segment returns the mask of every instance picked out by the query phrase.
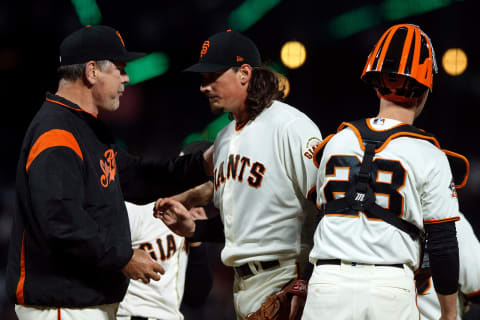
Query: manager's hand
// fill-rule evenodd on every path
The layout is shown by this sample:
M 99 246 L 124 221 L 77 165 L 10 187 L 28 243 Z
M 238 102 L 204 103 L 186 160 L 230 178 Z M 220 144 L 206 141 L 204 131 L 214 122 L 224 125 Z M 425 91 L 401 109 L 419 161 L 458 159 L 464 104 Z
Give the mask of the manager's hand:
M 125 276 L 131 279 L 136 280 L 140 279 L 145 283 L 149 283 L 151 278 L 156 281 L 160 280 L 160 274 L 164 274 L 165 272 L 162 266 L 153 260 L 150 255 L 141 249 L 134 249 L 132 257 L 125 267 L 122 270 Z

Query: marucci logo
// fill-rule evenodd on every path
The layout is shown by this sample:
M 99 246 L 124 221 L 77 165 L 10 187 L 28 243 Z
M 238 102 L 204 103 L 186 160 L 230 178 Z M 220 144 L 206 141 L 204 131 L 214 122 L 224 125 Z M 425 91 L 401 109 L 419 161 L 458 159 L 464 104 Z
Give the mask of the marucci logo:
M 100 166 L 102 170 L 103 174 L 100 179 L 101 185 L 105 188 L 109 186 L 110 182 L 115 180 L 116 172 L 116 160 L 115 160 L 117 153 L 112 150 L 114 149 L 109 149 L 105 151 L 104 155 L 106 159 L 105 161 L 101 159 L 100 162 Z
M 363 193 L 356 193 L 355 200 L 356 201 L 358 201 L 363 202 L 365 198 L 365 194 Z
M 209 40 L 207 40 L 203 43 L 202 48 L 200 54 L 200 58 L 202 58 L 207 52 L 209 48 L 210 44 Z

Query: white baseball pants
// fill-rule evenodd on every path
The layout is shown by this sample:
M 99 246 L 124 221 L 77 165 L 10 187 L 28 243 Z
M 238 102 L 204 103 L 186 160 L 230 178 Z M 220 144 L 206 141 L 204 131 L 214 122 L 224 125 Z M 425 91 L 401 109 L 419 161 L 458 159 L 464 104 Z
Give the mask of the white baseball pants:
M 33 306 L 15 305 L 15 311 L 19 320 L 94 320 L 115 320 L 117 310 L 119 303 L 113 303 L 115 304 L 102 305 L 83 308 L 59 308 L 49 307 Z
M 406 265 L 402 268 L 382 266 L 366 265 L 361 264 L 354 266 L 343 262 L 339 265 L 323 265 L 315 266 L 308 288 L 307 298 L 303 314 L 302 320 L 326 319 L 331 320 L 383 320 L 387 319 L 396 320 L 406 320 L 419 319 L 419 311 L 416 305 L 416 290 L 412 271 Z
M 237 316 L 237 320 L 243 320 L 248 313 L 256 311 L 265 300 L 267 296 L 272 294 L 281 290 L 283 286 L 293 279 L 296 279 L 297 275 L 295 259 L 284 262 L 280 261 L 280 266 L 278 267 L 266 270 L 261 270 L 257 273 L 251 276 L 242 278 L 235 274 L 234 287 L 233 285 L 234 297 L 234 306 Z

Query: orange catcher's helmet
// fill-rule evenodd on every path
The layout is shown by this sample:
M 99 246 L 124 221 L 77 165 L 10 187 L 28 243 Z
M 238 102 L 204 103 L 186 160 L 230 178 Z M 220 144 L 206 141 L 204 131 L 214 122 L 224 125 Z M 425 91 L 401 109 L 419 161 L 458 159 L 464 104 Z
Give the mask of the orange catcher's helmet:
M 421 96 L 427 89 L 432 90 L 433 82 L 433 73 L 438 73 L 434 50 L 430 39 L 418 26 L 410 24 L 399 24 L 391 27 L 384 33 L 371 52 L 368 58 L 362 74 L 361 79 L 370 85 L 376 88 L 379 96 L 393 101 L 402 102 L 411 101 Z

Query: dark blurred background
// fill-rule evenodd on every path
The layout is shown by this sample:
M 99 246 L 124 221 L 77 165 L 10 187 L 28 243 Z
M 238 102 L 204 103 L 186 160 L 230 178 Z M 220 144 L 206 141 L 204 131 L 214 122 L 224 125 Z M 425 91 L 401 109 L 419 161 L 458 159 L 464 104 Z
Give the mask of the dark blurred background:
M 15 319 L 12 306 L 7 303 L 4 292 L 4 277 L 8 241 L 14 204 L 15 169 L 20 146 L 27 126 L 43 101 L 46 91 L 56 92 L 58 47 L 64 37 L 85 24 L 107 24 L 119 30 L 129 50 L 156 53 L 161 59 L 136 71 L 136 84 L 128 87 L 117 112 L 102 117 L 112 128 L 120 144 L 133 153 L 149 157 L 170 157 L 177 154 L 186 138 L 193 133 L 204 133 L 205 128 L 218 117 L 210 113 L 207 101 L 200 95 L 198 78 L 180 71 L 197 61 L 202 43 L 210 35 L 230 28 L 244 33 L 257 44 L 265 62 L 289 79 L 290 89 L 286 102 L 300 109 L 317 123 L 324 137 L 334 132 L 341 122 L 376 114 L 378 103 L 376 96 L 359 78 L 370 50 L 383 32 L 395 23 L 416 23 L 431 37 L 437 56 L 440 72 L 434 79 L 434 89 L 416 126 L 435 133 L 443 148 L 455 151 L 468 157 L 471 165 L 470 178 L 466 187 L 458 191 L 461 208 L 474 227 L 476 234 L 480 235 L 480 219 L 476 205 L 480 192 L 480 151 L 476 146 L 480 137 L 478 122 L 474 114 L 480 102 L 480 55 L 478 14 L 480 7 L 477 1 L 439 0 L 308 1 L 302 0 L 179 0 L 175 1 L 71 0 L 38 0 L 24 1 L 2 0 L 0 4 L 0 66 L 2 89 L 0 93 L 4 113 L 0 134 L 5 138 L 1 160 L 0 189 L 0 319 Z M 217 254 L 222 247 L 212 246 L 212 261 L 216 274 L 214 286 L 206 309 L 209 319 L 233 319 L 231 300 L 231 271 L 221 265 Z M 285 42 L 294 40 L 303 43 L 306 49 L 306 61 L 300 68 L 289 69 L 282 64 L 279 53 Z M 469 60 L 465 71 L 457 76 L 448 75 L 442 63 L 443 56 L 449 48 L 461 48 Z M 475 307 L 467 319 L 480 319 Z M 457 53 L 452 59 L 460 65 L 463 60 Z

